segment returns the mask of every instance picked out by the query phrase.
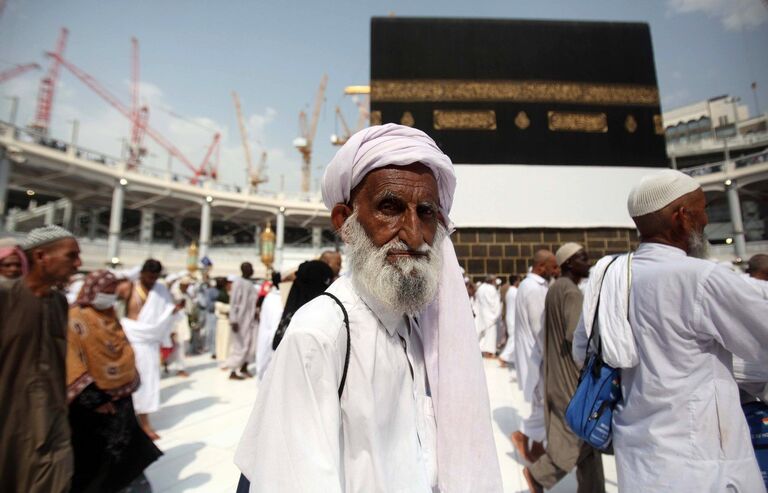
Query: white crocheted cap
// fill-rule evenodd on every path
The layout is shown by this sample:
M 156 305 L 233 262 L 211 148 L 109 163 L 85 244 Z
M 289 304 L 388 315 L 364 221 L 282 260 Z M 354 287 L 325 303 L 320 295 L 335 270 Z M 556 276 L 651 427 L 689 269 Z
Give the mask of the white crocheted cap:
M 560 266 L 573 256 L 573 255 L 582 250 L 583 250 L 583 246 L 577 243 L 569 242 L 562 245 L 557 251 L 555 255 L 556 259 L 557 265 Z
M 658 211 L 679 198 L 702 187 L 698 182 L 689 176 L 676 170 L 668 169 L 657 173 L 643 177 L 638 185 L 633 188 L 629 195 L 627 205 L 630 216 L 634 218 Z
M 55 225 L 48 226 L 37 228 L 30 231 L 22 242 L 21 246 L 24 251 L 26 251 L 57 241 L 68 238 L 74 238 L 74 235 L 66 229 Z

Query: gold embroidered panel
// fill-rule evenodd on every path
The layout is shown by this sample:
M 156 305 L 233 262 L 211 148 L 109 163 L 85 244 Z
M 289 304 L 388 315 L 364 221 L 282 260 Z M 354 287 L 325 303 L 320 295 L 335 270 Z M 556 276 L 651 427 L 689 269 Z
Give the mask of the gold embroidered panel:
M 585 132 L 590 133 L 606 133 L 608 129 L 607 117 L 605 113 L 585 113 L 569 112 L 549 111 L 548 115 L 549 129 L 553 131 Z
M 435 130 L 496 130 L 496 114 L 494 110 L 479 110 L 475 111 L 455 110 L 433 110 L 433 125 Z
M 652 86 L 621 84 L 599 84 L 575 82 L 508 80 L 447 80 L 434 79 L 430 80 L 371 80 L 371 102 L 468 102 L 472 101 L 569 103 L 573 104 L 658 106 L 659 102 L 658 88 Z

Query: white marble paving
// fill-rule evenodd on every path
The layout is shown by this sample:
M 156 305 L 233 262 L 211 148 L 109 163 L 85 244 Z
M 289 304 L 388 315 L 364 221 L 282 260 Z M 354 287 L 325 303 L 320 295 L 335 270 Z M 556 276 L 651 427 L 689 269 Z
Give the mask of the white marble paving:
M 256 380 L 229 381 L 227 372 L 221 371 L 208 355 L 187 358 L 187 365 L 192 376 L 188 378 L 173 376 L 162 378 L 161 410 L 152 417 L 152 423 L 162 438 L 156 443 L 165 455 L 147 469 L 146 473 L 155 493 L 203 492 L 208 493 L 234 493 L 240 473 L 232 462 L 233 456 L 257 393 Z M 522 473 L 523 464 L 507 436 L 516 429 L 520 419 L 528 411 L 516 383 L 509 381 L 515 374 L 499 367 L 495 360 L 485 360 L 494 432 L 505 493 L 527 492 Z M 607 492 L 617 492 L 615 466 L 612 457 L 604 457 Z M 558 493 L 576 492 L 576 481 L 573 472 L 551 491 Z

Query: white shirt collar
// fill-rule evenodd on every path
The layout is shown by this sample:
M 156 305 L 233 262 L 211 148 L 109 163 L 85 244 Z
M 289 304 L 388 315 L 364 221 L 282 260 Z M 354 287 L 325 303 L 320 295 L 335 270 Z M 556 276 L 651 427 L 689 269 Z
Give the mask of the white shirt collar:
M 538 283 L 545 286 L 549 283 L 544 278 L 539 275 L 532 272 L 531 272 L 526 275 L 536 281 Z
M 686 252 L 679 248 L 672 246 L 664 244 L 652 242 L 641 242 L 637 249 L 637 253 L 644 252 L 651 252 L 667 254 L 667 255 L 684 257 L 687 256 Z

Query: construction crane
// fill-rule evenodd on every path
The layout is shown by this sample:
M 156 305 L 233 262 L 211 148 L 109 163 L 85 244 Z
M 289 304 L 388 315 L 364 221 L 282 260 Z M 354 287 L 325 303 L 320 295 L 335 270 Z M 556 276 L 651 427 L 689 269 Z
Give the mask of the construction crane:
M 62 28 L 56 46 L 55 56 L 48 72 L 45 77 L 41 80 L 39 88 L 35 120 L 30 127 L 43 135 L 47 135 L 49 129 L 51 118 L 51 113 L 55 89 L 56 84 L 60 70 L 60 60 L 63 56 L 66 45 L 68 34 L 68 28 Z
M 213 140 L 201 164 L 196 167 L 177 147 L 146 123 L 142 123 L 141 128 L 143 132 L 180 161 L 193 173 L 192 184 L 197 184 L 201 176 L 208 176 L 215 179 L 217 174 L 217 168 L 208 162 L 220 143 L 220 133 L 215 133 Z M 47 56 L 55 59 L 61 65 L 113 107 L 132 122 L 133 111 L 108 91 L 90 75 L 64 58 L 60 54 L 48 52 Z
M 341 124 L 343 133 L 342 135 L 334 134 L 331 135 L 331 144 L 334 145 L 340 146 L 346 143 L 352 134 L 344 117 L 339 106 L 336 106 L 335 111 L 336 120 Z
M 30 63 L 28 64 L 20 64 L 0 72 L 0 83 L 3 83 L 28 71 L 38 69 L 41 67 L 36 63 Z
M 358 110 L 358 119 L 354 131 L 351 131 L 338 105 L 335 112 L 336 122 L 341 124 L 344 133 L 340 136 L 336 134 L 331 135 L 331 144 L 339 146 L 345 144 L 352 134 L 361 130 L 367 126 L 370 117 L 368 99 L 370 90 L 370 86 L 347 86 L 344 91 L 344 95 L 351 96 Z
M 327 84 L 328 77 L 325 73 L 322 78 L 316 94 L 311 123 L 307 125 L 307 116 L 304 111 L 300 111 L 299 120 L 300 136 L 293 140 L 293 144 L 301 153 L 303 160 L 302 168 L 301 191 L 306 194 L 310 191 L 311 171 L 311 157 L 313 140 L 316 134 L 317 126 Z
M 236 111 L 246 163 L 247 172 L 247 180 L 254 192 L 258 190 L 258 185 L 267 181 L 267 177 L 263 176 L 264 166 L 266 159 L 266 152 L 262 152 L 261 159 L 258 167 L 253 169 L 251 154 L 246 125 L 243 116 L 239 97 L 236 91 L 232 91 L 232 96 Z
M 140 82 L 139 47 L 137 38 L 133 37 L 131 40 L 132 46 L 132 70 L 131 93 L 132 106 L 131 109 L 131 140 L 127 165 L 129 169 L 136 169 L 141 163 L 141 159 L 146 155 L 147 149 L 142 144 L 146 126 L 148 124 L 149 110 L 147 105 L 140 107 Z

